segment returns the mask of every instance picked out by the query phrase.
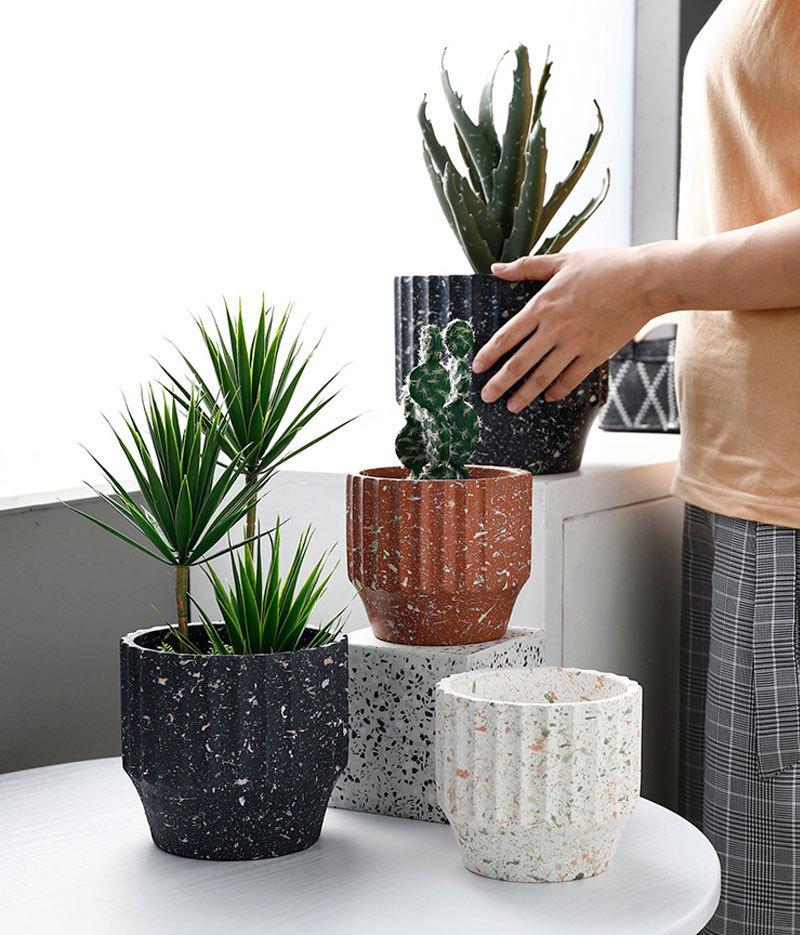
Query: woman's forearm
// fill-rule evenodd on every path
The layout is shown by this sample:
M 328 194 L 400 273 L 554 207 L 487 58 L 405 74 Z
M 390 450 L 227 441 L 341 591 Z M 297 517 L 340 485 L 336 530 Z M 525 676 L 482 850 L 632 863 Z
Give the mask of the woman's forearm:
M 752 226 L 693 240 L 659 242 L 639 247 L 648 280 L 648 305 L 654 310 L 737 310 L 800 307 L 800 209 Z

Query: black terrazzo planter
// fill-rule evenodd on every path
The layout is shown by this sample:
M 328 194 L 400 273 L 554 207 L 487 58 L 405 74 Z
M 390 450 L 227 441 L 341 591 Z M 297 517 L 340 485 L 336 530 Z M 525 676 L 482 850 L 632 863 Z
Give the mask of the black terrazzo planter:
M 472 461 L 478 464 L 524 468 L 535 474 L 561 473 L 576 470 L 580 467 L 588 431 L 608 396 L 608 364 L 593 371 L 565 400 L 549 404 L 539 399 L 520 413 L 512 414 L 504 406 L 512 391 L 495 404 L 485 404 L 480 397 L 480 391 L 497 367 L 487 373 L 473 376 L 470 398 L 482 422 L 482 437 Z M 471 321 L 475 334 L 475 351 L 481 348 L 503 324 L 519 311 L 545 285 L 540 282 L 509 283 L 486 274 L 443 276 L 404 276 L 395 278 L 396 395 L 399 400 L 405 378 L 415 364 L 420 332 L 424 325 L 431 323 L 443 326 L 450 320 L 457 318 Z
M 220 860 L 253 859 L 282 856 L 305 849 L 317 842 L 332 788 L 346 764 L 348 752 L 348 658 L 346 637 L 321 647 L 286 653 L 233 656 L 196 655 L 163 652 L 156 648 L 169 632 L 164 626 L 131 633 L 121 641 L 121 713 L 123 766 L 140 795 L 154 842 L 161 849 L 180 856 Z M 192 625 L 194 641 L 202 640 L 202 627 Z

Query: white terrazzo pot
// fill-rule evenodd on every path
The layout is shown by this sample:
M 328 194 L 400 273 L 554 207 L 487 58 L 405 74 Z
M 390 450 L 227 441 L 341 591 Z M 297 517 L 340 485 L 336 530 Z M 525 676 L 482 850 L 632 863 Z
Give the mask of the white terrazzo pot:
M 485 670 L 455 674 L 439 681 L 436 691 L 436 787 L 438 800 L 455 833 L 466 869 L 485 876 L 517 882 L 564 881 L 598 875 L 608 867 L 625 825 L 635 807 L 640 791 L 641 686 L 625 677 L 586 670 L 544 667 L 536 669 Z

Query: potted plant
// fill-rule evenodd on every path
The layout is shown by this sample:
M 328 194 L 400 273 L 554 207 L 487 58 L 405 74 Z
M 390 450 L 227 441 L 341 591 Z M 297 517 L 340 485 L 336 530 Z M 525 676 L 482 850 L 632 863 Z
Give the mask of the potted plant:
M 312 531 L 304 532 L 286 575 L 280 574 L 280 534 L 271 535 L 269 565 L 264 569 L 260 550 L 245 549 L 232 556 L 233 584 L 229 586 L 209 571 L 222 623 L 214 623 L 200 607 L 201 624 L 190 624 L 187 634 L 166 625 L 129 634 L 120 642 L 123 766 L 140 796 L 155 844 L 163 850 L 182 856 L 219 860 L 271 858 L 303 850 L 317 842 L 333 786 L 346 765 L 348 751 L 347 638 L 341 634 L 342 614 L 314 626 L 311 617 L 328 581 L 324 555 L 306 575 L 302 571 Z
M 502 281 L 489 274 L 494 261 L 510 261 L 531 253 L 546 254 L 561 251 L 605 200 L 611 178 L 607 170 L 600 192 L 558 229 L 548 234 L 551 224 L 589 165 L 603 133 L 603 114 L 595 101 L 598 123 L 583 152 L 565 178 L 546 192 L 547 145 L 542 110 L 553 65 L 548 55 L 534 95 L 527 49 L 523 44 L 517 49 L 512 92 L 502 137 L 497 134 L 492 104 L 494 76 L 488 81 L 481 96 L 477 123 L 467 114 L 442 62 L 442 85 L 454 120 L 457 143 L 467 172 L 462 175 L 428 119 L 424 98 L 418 113 L 423 139 L 423 156 L 439 204 L 475 273 L 471 275 L 400 276 L 395 279 L 396 387 L 399 400 L 405 380 L 416 362 L 422 330 L 428 323 L 443 326 L 452 319 L 468 319 L 474 328 L 476 351 L 538 292 L 543 283 Z M 473 456 L 478 464 L 503 464 L 527 469 L 536 474 L 571 471 L 579 468 L 588 430 L 607 397 L 607 364 L 597 369 L 564 400 L 548 404 L 540 398 L 519 413 L 509 413 L 504 404 L 516 387 L 495 404 L 485 404 L 480 397 L 481 389 L 506 359 L 488 372 L 473 376 L 468 398 L 480 416 L 484 432 Z
M 297 339 L 286 354 L 280 350 L 287 322 L 263 306 L 252 336 L 246 333 L 241 310 L 235 319 L 226 308 L 227 334 L 217 327 L 215 338 L 200 324 L 220 387 L 186 359 L 195 382 L 174 382 L 159 395 L 149 390 L 142 428 L 126 406 L 127 439 L 113 431 L 140 489 L 133 494 L 95 458 L 113 493 L 95 492 L 132 527 L 130 533 L 83 514 L 117 537 L 175 569 L 176 623 L 128 634 L 121 643 L 121 697 L 123 765 L 140 794 L 156 845 L 175 854 L 212 859 L 239 859 L 278 856 L 308 847 L 318 838 L 328 796 L 347 758 L 347 641 L 340 634 L 342 617 L 320 622 L 311 619 L 327 583 L 326 556 L 304 572 L 311 531 L 303 533 L 286 575 L 280 574 L 280 530 L 269 531 L 270 559 L 263 567 L 255 518 L 257 501 L 276 466 L 297 451 L 295 436 L 331 401 L 324 384 L 290 415 L 309 356 L 302 356 Z M 209 571 L 222 622 L 214 624 L 203 610 L 200 624 L 189 624 L 189 568 L 230 551 L 234 583 L 228 588 L 213 571 Z M 231 545 L 232 530 L 247 516 L 247 527 L 241 543 Z
M 614 674 L 564 668 L 544 667 L 523 669 L 495 669 L 459 673 L 441 680 L 436 687 L 436 785 L 438 801 L 453 828 L 466 869 L 485 876 L 518 882 L 565 881 L 598 875 L 608 867 L 626 824 L 638 801 L 640 786 L 642 691 L 638 683 Z
M 496 639 L 504 634 L 518 593 L 530 574 L 532 477 L 527 470 L 468 464 L 481 432 L 478 417 L 466 397 L 470 382 L 469 359 L 474 339 L 470 323 L 456 319 L 443 331 L 432 325 L 422 330 L 421 361 L 407 377 L 403 398 L 404 426 L 397 437 L 396 451 L 404 467 L 373 468 L 347 478 L 347 548 L 349 577 L 358 589 L 375 636 L 388 642 L 421 645 L 460 645 Z

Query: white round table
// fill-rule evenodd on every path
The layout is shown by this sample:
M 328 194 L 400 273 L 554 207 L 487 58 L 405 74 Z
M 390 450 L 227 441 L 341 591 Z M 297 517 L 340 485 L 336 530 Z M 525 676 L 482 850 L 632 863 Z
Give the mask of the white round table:
M 329 809 L 319 844 L 304 852 L 275 860 L 221 863 L 178 858 L 159 851 L 151 841 L 140 802 L 118 759 L 105 759 L 0 775 L 0 929 L 10 935 L 37 933 L 213 935 L 399 935 L 403 933 L 538 935 L 696 935 L 710 918 L 719 898 L 720 868 L 711 845 L 694 827 L 664 808 L 641 799 L 610 869 L 600 877 L 561 884 L 511 884 L 478 877 L 463 868 L 449 826 Z

